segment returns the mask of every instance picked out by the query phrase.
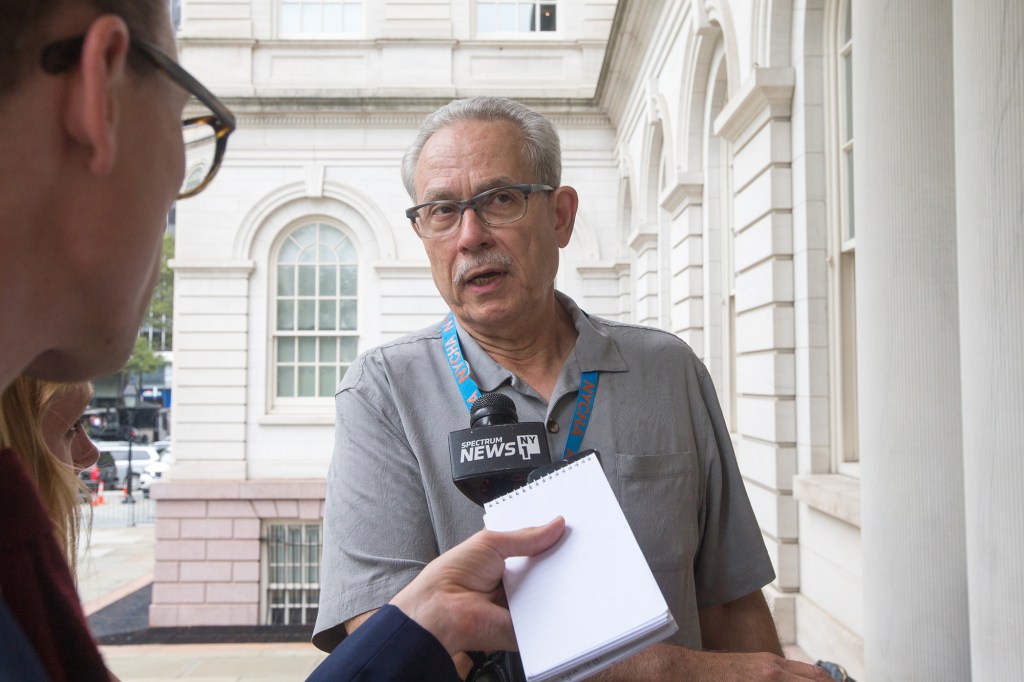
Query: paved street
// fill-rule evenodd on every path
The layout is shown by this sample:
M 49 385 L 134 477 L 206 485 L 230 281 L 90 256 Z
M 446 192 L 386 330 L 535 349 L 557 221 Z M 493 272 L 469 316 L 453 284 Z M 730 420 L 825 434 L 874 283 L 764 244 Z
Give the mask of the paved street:
M 122 681 L 202 680 L 206 682 L 283 681 L 303 680 L 326 656 L 308 643 L 259 643 L 255 644 L 204 644 L 105 646 L 100 648 L 109 667 Z M 129 505 L 120 505 L 115 497 L 102 506 L 94 508 L 94 527 L 89 541 L 80 552 L 78 586 L 86 614 L 91 615 L 150 584 L 153 578 L 154 527 L 150 522 L 126 528 L 119 519 L 128 512 Z M 145 518 L 149 502 L 136 505 L 137 518 Z

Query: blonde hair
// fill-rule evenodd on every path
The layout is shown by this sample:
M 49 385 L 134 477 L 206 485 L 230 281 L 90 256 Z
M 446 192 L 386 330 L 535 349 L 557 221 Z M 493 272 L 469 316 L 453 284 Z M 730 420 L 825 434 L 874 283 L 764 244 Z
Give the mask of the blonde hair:
M 58 383 L 20 375 L 0 397 L 0 444 L 15 451 L 20 457 L 27 471 L 36 483 L 41 497 L 53 522 L 56 538 L 73 573 L 76 567 L 81 532 L 86 523 L 82 500 L 88 498 L 88 491 L 72 466 L 58 458 L 47 445 L 43 435 L 42 420 L 48 408 L 59 398 L 73 392 L 91 388 L 87 382 L 71 383 Z

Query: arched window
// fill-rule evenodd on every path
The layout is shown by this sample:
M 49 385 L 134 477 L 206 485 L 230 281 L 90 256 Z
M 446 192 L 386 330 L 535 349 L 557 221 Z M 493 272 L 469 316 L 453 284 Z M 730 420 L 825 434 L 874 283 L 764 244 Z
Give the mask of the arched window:
M 276 277 L 273 334 L 274 396 L 278 402 L 302 404 L 312 399 L 332 397 L 346 370 L 356 356 L 358 341 L 358 261 L 355 245 L 339 228 L 329 224 L 318 222 L 302 225 L 291 231 L 280 245 L 276 258 Z

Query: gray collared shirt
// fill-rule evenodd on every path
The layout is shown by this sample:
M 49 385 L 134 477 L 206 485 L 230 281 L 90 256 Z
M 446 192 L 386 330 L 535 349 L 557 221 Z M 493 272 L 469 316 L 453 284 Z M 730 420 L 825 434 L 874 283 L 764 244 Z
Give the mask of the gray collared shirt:
M 495 362 L 460 326 L 462 351 L 481 392 L 499 391 L 514 399 L 520 420 L 548 423 L 548 441 L 553 458 L 563 452 L 583 371 L 599 371 L 599 382 L 582 448 L 598 448 L 605 472 L 680 628 L 669 642 L 700 649 L 698 609 L 724 603 L 753 592 L 774 579 L 774 572 L 738 470 L 729 434 L 707 369 L 679 337 L 660 330 L 589 317 L 560 292 L 557 299 L 572 316 L 579 337 L 561 372 L 549 404 L 526 383 Z M 469 414 L 451 372 L 441 339 L 440 323 L 366 352 L 349 368 L 336 396 L 336 443 L 328 478 L 319 610 L 313 643 L 329 651 L 344 637 L 343 621 L 384 605 L 431 560 L 482 528 L 482 509 L 464 497 L 452 482 L 447 438 L 450 432 L 469 428 Z

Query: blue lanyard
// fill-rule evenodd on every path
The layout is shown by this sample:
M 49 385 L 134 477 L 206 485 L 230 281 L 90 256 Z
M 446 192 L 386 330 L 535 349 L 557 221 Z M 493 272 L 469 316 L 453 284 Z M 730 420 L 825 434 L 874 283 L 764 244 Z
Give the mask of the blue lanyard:
M 453 313 L 449 312 L 441 325 L 442 343 L 453 376 L 468 411 L 472 405 L 480 396 L 480 389 L 471 376 L 471 369 L 462 352 Z M 580 386 L 576 403 L 574 408 L 572 422 L 562 458 L 578 453 L 591 416 L 593 404 L 598 389 L 598 371 L 582 372 Z

